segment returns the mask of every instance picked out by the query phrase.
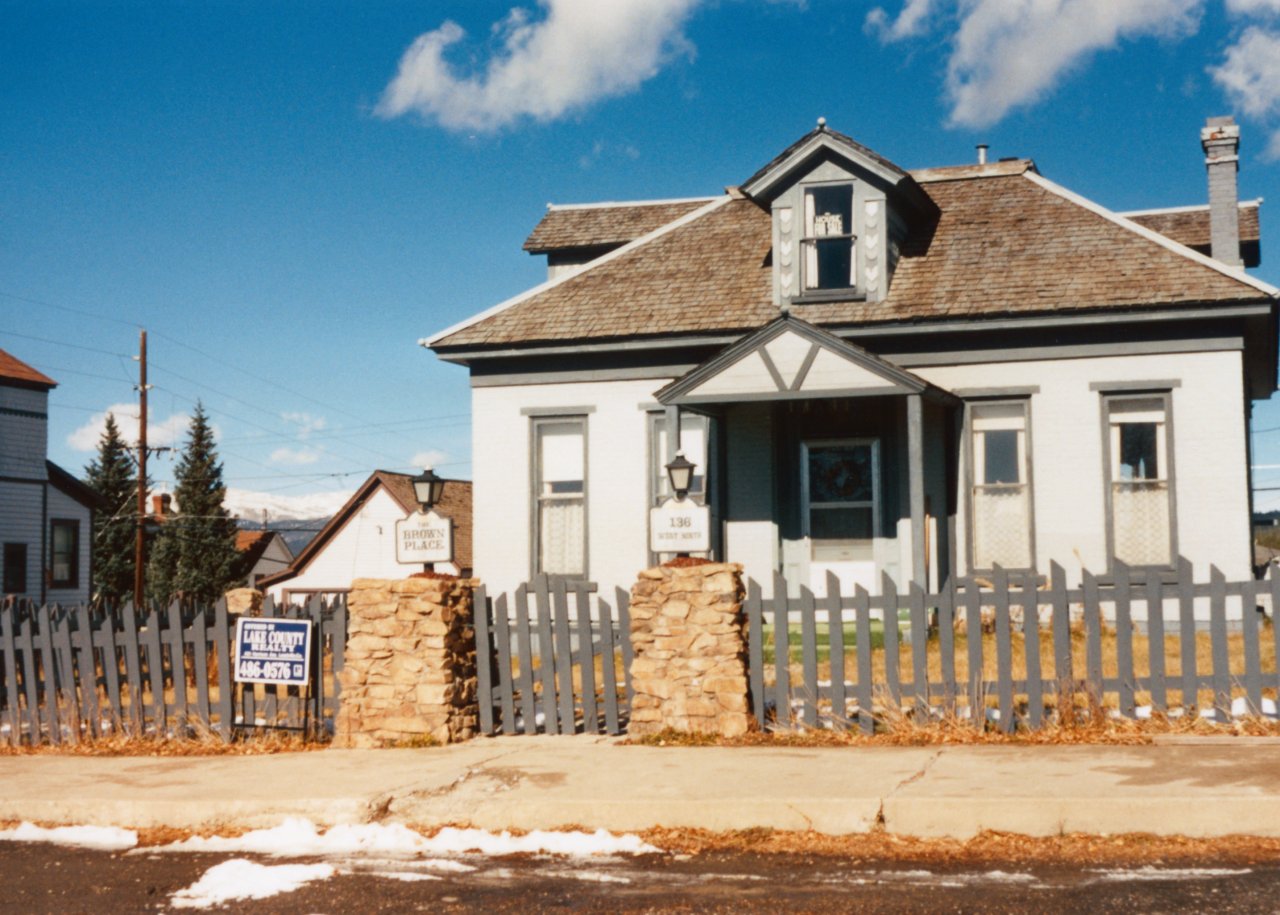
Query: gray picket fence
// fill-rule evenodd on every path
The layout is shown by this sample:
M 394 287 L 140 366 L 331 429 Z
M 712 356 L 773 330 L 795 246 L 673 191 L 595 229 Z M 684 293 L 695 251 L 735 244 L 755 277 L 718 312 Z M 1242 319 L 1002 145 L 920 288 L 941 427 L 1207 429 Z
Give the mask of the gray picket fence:
M 827 576 L 827 595 L 817 598 L 806 586 L 789 598 L 786 578 L 775 576 L 772 598 L 762 598 L 760 584 L 749 581 L 746 602 L 750 685 L 755 715 L 762 727 L 859 728 L 869 734 L 883 715 L 909 715 L 918 720 L 952 715 L 982 729 L 990 722 L 1000 729 L 1036 728 L 1070 714 L 1099 712 L 1133 718 L 1154 714 L 1195 715 L 1221 721 L 1249 714 L 1277 718 L 1279 629 L 1262 609 L 1280 607 L 1280 576 L 1273 567 L 1270 579 L 1229 582 L 1215 566 L 1207 583 L 1195 583 L 1191 563 L 1181 559 L 1173 582 L 1152 576 L 1140 580 L 1122 564 L 1107 582 L 1085 571 L 1080 588 L 1067 588 L 1064 570 L 1054 563 L 1047 581 L 1031 576 L 1016 579 L 998 568 L 988 579 L 954 579 L 933 595 L 914 585 L 901 594 L 886 575 L 879 596 L 858 587 L 843 595 L 835 576 Z
M 228 740 L 253 728 L 270 727 L 319 732 L 336 716 L 338 697 L 337 673 L 341 672 L 346 638 L 346 609 L 344 601 L 310 603 L 277 608 L 267 601 L 262 615 L 311 619 L 313 624 L 312 688 L 235 684 L 231 675 L 235 619 L 220 600 L 214 607 L 191 608 L 175 603 L 166 608 L 136 609 L 131 603 L 117 609 L 36 604 L 8 598 L 0 606 L 0 739 L 14 746 L 71 743 L 117 733 L 154 736 L 208 734 Z
M 593 582 L 553 580 L 541 574 L 512 593 L 490 599 L 482 586 L 474 595 L 480 729 L 482 734 L 621 734 L 627 724 L 631 695 L 629 667 L 632 659 L 628 593 L 618 588 L 614 607 L 598 597 L 592 613 Z

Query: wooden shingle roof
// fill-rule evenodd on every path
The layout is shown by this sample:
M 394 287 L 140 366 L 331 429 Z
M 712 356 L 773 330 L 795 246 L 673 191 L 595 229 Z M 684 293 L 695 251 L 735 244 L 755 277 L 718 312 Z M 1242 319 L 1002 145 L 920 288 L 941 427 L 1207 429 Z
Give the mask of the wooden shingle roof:
M 1210 248 L 1210 220 L 1209 207 L 1203 206 L 1121 214 L 1133 221 L 1189 247 L 1207 253 Z M 1247 266 L 1256 266 L 1259 261 L 1258 253 L 1260 238 L 1259 201 L 1241 202 L 1238 209 L 1239 238 L 1242 258 Z
M 794 305 L 795 314 L 812 323 L 828 327 L 878 323 L 1252 302 L 1271 300 L 1274 290 L 1042 179 L 1028 160 L 912 173 L 940 211 L 940 216 L 908 236 L 885 299 L 877 304 L 857 301 Z M 652 237 L 619 249 L 574 274 L 549 283 L 434 338 L 429 345 L 440 351 L 663 336 L 739 332 L 759 327 L 779 315 L 771 297 L 771 222 L 769 212 L 752 200 L 731 195 Z
M 46 390 L 57 386 L 57 382 L 3 350 L 0 350 L 0 383 L 10 383 L 25 387 L 38 387 Z
M 707 204 L 713 198 L 698 198 L 684 200 L 550 207 L 524 243 L 524 250 L 537 254 L 566 249 L 622 245 L 641 237 Z

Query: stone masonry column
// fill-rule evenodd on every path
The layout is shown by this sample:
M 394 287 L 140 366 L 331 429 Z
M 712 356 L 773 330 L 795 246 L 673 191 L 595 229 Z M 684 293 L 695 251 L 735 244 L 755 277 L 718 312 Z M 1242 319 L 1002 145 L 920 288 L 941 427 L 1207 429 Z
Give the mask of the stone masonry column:
M 449 577 L 418 577 L 401 580 L 356 579 L 348 597 L 348 633 L 334 746 L 359 748 L 433 742 L 442 744 L 466 740 L 474 735 L 478 717 L 472 596 L 475 580 Z
M 628 733 L 637 736 L 657 733 L 665 729 L 736 737 L 753 728 L 748 699 L 746 620 L 741 606 L 744 595 L 740 564 L 711 563 L 695 564 L 676 563 L 642 571 L 633 589 L 630 608 L 633 657 L 631 672 L 634 695 Z

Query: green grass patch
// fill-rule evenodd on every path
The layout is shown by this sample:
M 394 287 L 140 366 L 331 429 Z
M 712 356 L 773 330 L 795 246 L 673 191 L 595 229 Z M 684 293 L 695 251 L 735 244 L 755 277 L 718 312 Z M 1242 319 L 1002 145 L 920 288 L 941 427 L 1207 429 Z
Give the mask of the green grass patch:
M 788 655 L 791 664 L 802 663 L 802 627 L 800 623 L 790 623 L 788 627 Z M 818 663 L 822 663 L 830 659 L 830 627 L 828 623 L 817 622 L 815 636 Z M 775 625 L 766 623 L 763 627 L 763 658 L 766 665 L 774 665 L 776 657 Z M 855 621 L 847 621 L 842 625 L 843 643 L 846 655 L 857 647 L 857 629 Z M 872 650 L 882 649 L 884 645 L 884 626 L 882 620 L 872 619 L 870 623 L 870 637 Z M 899 637 L 910 628 L 909 611 L 899 611 Z

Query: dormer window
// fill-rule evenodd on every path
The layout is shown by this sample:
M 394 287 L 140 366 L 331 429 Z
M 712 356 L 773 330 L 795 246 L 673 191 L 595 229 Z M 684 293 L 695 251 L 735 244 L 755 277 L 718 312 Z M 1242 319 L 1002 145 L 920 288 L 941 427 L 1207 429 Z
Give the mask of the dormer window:
M 809 186 L 804 190 L 804 236 L 801 241 L 804 252 L 803 289 L 807 291 L 847 290 L 856 286 L 854 246 L 856 236 L 853 231 L 853 188 L 851 183 Z

